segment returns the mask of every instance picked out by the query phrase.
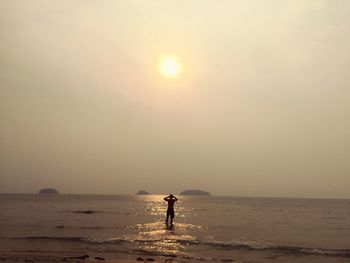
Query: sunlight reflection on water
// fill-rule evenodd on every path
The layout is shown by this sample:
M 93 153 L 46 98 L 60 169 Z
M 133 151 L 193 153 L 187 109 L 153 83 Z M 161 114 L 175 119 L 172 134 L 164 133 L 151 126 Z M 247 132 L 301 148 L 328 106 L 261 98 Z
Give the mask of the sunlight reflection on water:
M 164 196 L 162 195 L 148 195 L 144 196 L 137 196 L 137 198 L 142 200 L 146 202 L 145 207 L 142 209 L 145 215 L 147 215 L 156 216 L 158 220 L 166 215 L 167 206 L 167 203 L 163 200 Z M 176 217 L 182 218 L 186 218 L 193 213 L 194 209 L 195 208 L 183 206 L 180 198 L 176 203 L 175 208 Z
M 170 228 L 165 227 L 164 222 L 152 222 L 154 223 L 138 224 L 129 227 L 139 232 L 132 235 L 125 236 L 124 238 L 134 243 L 138 244 L 139 248 L 149 251 L 156 251 L 163 254 L 172 254 L 177 255 L 181 254 L 184 250 L 186 246 L 186 242 L 196 240 L 195 236 L 190 234 L 189 231 L 194 229 L 198 230 L 202 227 L 190 224 L 181 223 L 177 223 L 174 227 Z
M 176 202 L 175 208 L 176 218 L 181 218 L 181 222 L 175 221 L 174 227 L 166 227 L 164 221 L 168 204 L 162 199 L 166 196 L 158 195 L 148 195 L 144 196 L 140 196 L 134 197 L 143 202 L 138 202 L 138 212 L 142 211 L 142 215 L 152 217 L 154 221 L 152 222 L 129 225 L 125 228 L 131 232 L 121 237 L 123 239 L 135 244 L 140 249 L 147 251 L 156 251 L 162 254 L 178 255 L 184 252 L 189 243 L 196 241 L 202 230 L 202 226 L 183 222 L 184 218 L 188 218 L 193 213 L 194 209 L 193 207 L 186 206 L 182 199 Z
M 153 216 L 163 216 L 166 212 L 166 208 L 163 203 L 157 202 L 158 203 L 153 202 L 151 203 L 149 203 L 146 205 L 145 212 Z
M 196 236 L 193 234 L 193 230 L 195 231 L 203 229 L 198 225 L 189 224 L 185 223 L 177 223 L 172 227 L 167 228 L 163 222 L 152 222 L 150 223 L 132 225 L 128 226 L 128 230 L 133 230 L 136 232 L 134 234 L 123 236 L 123 240 L 124 239 L 137 244 L 139 248 L 144 249 L 148 251 L 158 251 L 159 253 L 172 254 L 177 254 L 177 255 L 183 251 L 187 245 L 188 242 L 196 240 Z

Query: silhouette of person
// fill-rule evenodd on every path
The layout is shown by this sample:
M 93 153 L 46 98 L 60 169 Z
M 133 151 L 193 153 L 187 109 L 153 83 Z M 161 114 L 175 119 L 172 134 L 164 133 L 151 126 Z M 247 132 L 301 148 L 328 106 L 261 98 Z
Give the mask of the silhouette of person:
M 170 195 L 164 198 L 164 200 L 168 202 L 168 205 L 166 217 L 166 223 L 168 226 L 169 216 L 170 218 L 170 225 L 173 225 L 173 220 L 175 216 L 174 209 L 174 203 L 179 200 L 173 195 L 171 193 Z

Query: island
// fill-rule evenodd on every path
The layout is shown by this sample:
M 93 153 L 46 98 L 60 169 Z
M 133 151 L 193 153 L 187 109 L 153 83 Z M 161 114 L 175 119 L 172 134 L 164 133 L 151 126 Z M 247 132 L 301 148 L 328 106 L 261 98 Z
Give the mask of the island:
M 148 192 L 144 190 L 141 190 L 136 193 L 138 195 L 149 195 L 149 193 Z
M 50 188 L 45 188 L 40 190 L 39 190 L 38 194 L 59 194 L 59 193 L 56 189 Z
M 197 190 L 186 190 L 180 193 L 180 195 L 188 195 L 203 196 L 210 196 L 212 195 L 208 192 L 196 189 Z

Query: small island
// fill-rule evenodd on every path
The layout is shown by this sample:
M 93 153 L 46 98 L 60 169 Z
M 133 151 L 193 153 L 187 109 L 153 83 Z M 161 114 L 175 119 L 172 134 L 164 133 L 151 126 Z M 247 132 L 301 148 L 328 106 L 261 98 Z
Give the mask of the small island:
M 40 190 L 39 190 L 38 194 L 59 194 L 59 193 L 56 189 L 50 188 L 45 188 Z
M 136 193 L 138 195 L 149 195 L 149 193 L 148 192 L 144 190 L 141 190 Z
M 187 195 L 202 196 L 210 196 L 212 195 L 208 192 L 196 189 L 197 190 L 186 190 L 180 193 L 180 195 Z

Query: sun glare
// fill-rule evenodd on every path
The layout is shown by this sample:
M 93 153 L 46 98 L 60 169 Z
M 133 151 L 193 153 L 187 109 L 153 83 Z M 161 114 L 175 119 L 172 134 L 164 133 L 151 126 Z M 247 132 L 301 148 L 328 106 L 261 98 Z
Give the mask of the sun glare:
M 158 66 L 160 71 L 162 74 L 164 76 L 168 78 L 178 78 L 182 71 L 182 66 L 180 62 L 176 56 L 172 55 L 164 55 L 160 58 Z

